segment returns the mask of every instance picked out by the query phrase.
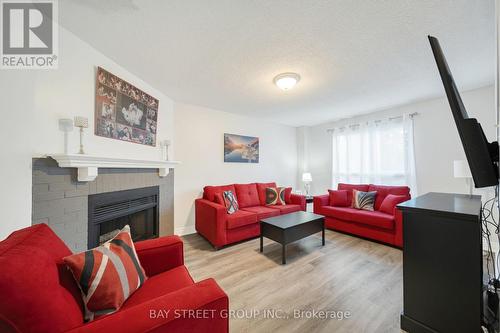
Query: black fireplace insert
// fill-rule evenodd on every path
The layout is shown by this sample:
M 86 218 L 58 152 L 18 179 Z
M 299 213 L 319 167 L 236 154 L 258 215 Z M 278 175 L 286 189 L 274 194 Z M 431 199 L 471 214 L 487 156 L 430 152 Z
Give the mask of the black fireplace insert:
M 143 188 L 90 195 L 88 200 L 88 249 L 93 248 L 99 245 L 114 237 L 127 223 L 130 227 L 133 241 L 138 241 L 158 237 L 159 233 L 159 186 Z

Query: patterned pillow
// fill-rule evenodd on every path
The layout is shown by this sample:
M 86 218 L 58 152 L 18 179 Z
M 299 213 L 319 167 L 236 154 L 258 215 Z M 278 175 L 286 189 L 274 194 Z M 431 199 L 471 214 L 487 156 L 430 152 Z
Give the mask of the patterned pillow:
M 62 258 L 71 271 L 81 290 L 85 309 L 85 319 L 89 321 L 100 316 L 112 313 L 118 310 L 128 297 L 138 289 L 144 283 L 147 278 L 144 270 L 140 264 L 130 234 L 130 228 L 127 224 L 115 237 L 100 246 L 90 250 Z
M 278 188 L 272 187 L 268 187 L 270 188 L 266 188 L 266 205 L 285 205 L 285 196 L 286 188 L 282 187 L 276 187 Z
M 235 196 L 232 191 L 224 191 L 223 194 L 224 204 L 227 210 L 227 214 L 232 214 L 239 210 L 239 206 Z
M 286 204 L 290 204 L 292 203 L 291 201 L 292 187 L 289 187 L 285 188 L 285 202 Z
M 375 198 L 377 193 L 376 191 L 368 192 L 364 192 L 356 190 L 353 190 L 353 208 L 370 211 L 374 211 L 374 206 Z

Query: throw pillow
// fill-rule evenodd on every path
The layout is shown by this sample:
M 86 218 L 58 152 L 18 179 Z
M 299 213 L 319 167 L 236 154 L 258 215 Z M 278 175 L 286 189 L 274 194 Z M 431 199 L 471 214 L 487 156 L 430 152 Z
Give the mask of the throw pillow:
M 224 191 L 223 194 L 224 204 L 227 210 L 227 214 L 232 214 L 238 211 L 239 207 L 238 203 L 234 194 L 232 191 Z
M 130 233 L 130 228 L 127 224 L 115 237 L 100 246 L 93 249 L 63 258 L 64 262 L 71 271 L 80 288 L 85 306 L 85 319 L 89 321 L 100 316 L 112 313 L 118 310 L 128 297 L 138 289 L 147 279 L 145 272 L 139 262 Z
M 225 203 L 223 198 L 223 194 L 221 193 L 216 193 L 214 196 L 214 201 L 217 205 L 218 204 L 225 206 Z
M 268 187 L 270 188 L 266 188 L 266 205 L 285 205 L 285 191 L 286 189 L 282 187 L 275 188 L 273 187 Z
M 290 204 L 292 203 L 291 201 L 292 187 L 287 187 L 286 189 L 285 187 L 285 192 L 284 194 L 285 198 L 285 202 L 286 204 Z
M 329 202 L 330 206 L 339 207 L 347 207 L 351 205 L 349 201 L 348 191 L 346 190 L 329 190 Z
M 398 204 L 408 200 L 408 197 L 404 195 L 396 195 L 390 194 L 385 197 L 380 206 L 379 211 L 389 214 L 394 214 L 394 209 Z
M 375 198 L 377 193 L 376 191 L 368 192 L 364 192 L 356 190 L 353 190 L 353 208 L 370 211 L 374 211 L 374 206 Z

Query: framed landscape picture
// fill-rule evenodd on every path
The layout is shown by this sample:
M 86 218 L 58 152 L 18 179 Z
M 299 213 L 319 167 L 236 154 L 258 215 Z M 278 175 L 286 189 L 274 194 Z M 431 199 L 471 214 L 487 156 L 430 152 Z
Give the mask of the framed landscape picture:
M 114 75 L 99 66 L 97 71 L 96 94 L 95 127 L 95 135 L 152 146 L 156 146 L 156 138 L 159 100 Z
M 224 162 L 249 163 L 259 163 L 259 138 L 255 137 L 232 134 L 224 133 Z

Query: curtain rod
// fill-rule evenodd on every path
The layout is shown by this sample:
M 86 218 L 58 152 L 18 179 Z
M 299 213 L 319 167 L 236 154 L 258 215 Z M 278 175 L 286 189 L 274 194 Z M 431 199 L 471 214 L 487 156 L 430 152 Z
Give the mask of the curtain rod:
M 383 119 L 377 119 L 364 122 L 366 123 L 370 122 L 379 123 L 385 120 L 389 120 L 390 121 L 403 118 L 406 115 L 411 118 L 412 118 L 420 114 L 421 113 L 416 112 L 412 112 L 414 113 L 405 114 L 397 116 L 385 118 Z M 327 129 L 327 132 L 330 133 L 337 129 L 347 128 L 346 127 L 352 128 L 360 126 L 363 122 L 359 122 L 361 123 L 356 123 L 342 126 L 337 128 L 331 128 Z

